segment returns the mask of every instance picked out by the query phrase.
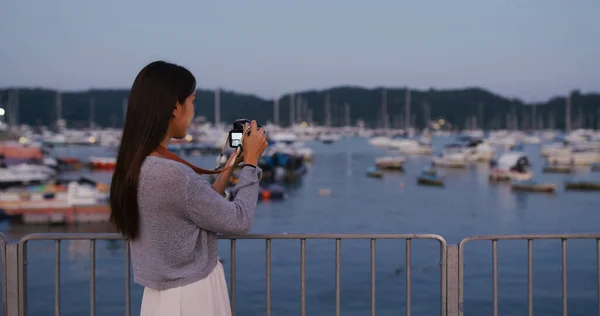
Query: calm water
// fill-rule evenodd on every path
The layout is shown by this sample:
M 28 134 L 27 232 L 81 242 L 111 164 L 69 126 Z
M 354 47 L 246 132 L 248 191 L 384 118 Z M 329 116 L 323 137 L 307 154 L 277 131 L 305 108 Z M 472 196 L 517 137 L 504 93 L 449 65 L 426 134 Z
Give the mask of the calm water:
M 599 180 L 600 174 L 582 171 L 574 176 L 542 174 L 538 145 L 525 147 L 536 167 L 536 179 L 558 182 L 562 187 L 555 195 L 513 193 L 506 184 L 489 184 L 487 177 L 487 166 L 483 164 L 464 170 L 446 170 L 446 188 L 416 186 L 416 176 L 429 161 L 428 157 L 410 157 L 404 173 L 388 173 L 381 179 L 366 178 L 364 170 L 387 151 L 370 148 L 366 140 L 347 139 L 332 145 L 314 144 L 315 160 L 305 178 L 290 188 L 287 201 L 260 203 L 252 233 L 430 233 L 442 235 L 449 244 L 456 244 L 466 236 L 488 234 L 599 232 L 599 193 L 563 192 L 562 182 L 569 177 L 591 177 Z M 343 315 L 367 315 L 370 310 L 370 253 L 368 240 L 343 240 L 341 252 L 341 299 Z M 307 315 L 332 315 L 335 307 L 335 241 L 309 240 L 307 244 Z M 275 240 L 272 247 L 272 315 L 298 315 L 300 306 L 300 241 Z M 384 240 L 377 243 L 377 315 L 397 315 L 405 310 L 405 241 Z M 237 241 L 237 310 L 239 315 L 263 315 L 265 303 L 265 241 Z M 501 315 L 524 315 L 527 311 L 527 241 L 499 242 L 499 306 Z M 438 315 L 440 302 L 439 242 L 432 240 L 415 240 L 412 245 L 412 315 Z M 597 313 L 595 241 L 569 241 L 568 246 L 568 271 L 569 315 L 588 315 Z M 63 316 L 89 314 L 89 242 L 62 242 L 61 299 Z M 122 242 L 99 242 L 96 246 L 96 293 L 97 315 L 123 314 L 124 309 L 124 254 Z M 534 312 L 539 315 L 561 315 L 561 298 L 560 241 L 535 241 L 534 246 Z M 492 314 L 492 283 L 491 242 L 470 242 L 465 249 L 465 314 L 470 315 Z M 50 242 L 30 242 L 28 250 L 28 310 L 30 315 L 48 315 L 53 312 L 54 244 Z M 46 227 L 29 229 L 2 224 L 2 231 L 16 237 L 31 232 L 47 231 Z M 138 315 L 143 288 L 132 282 L 132 313 Z M 103 153 L 103 149 L 62 149 L 80 157 Z M 219 249 L 229 275 L 229 242 L 223 240 Z M 215 157 L 196 157 L 189 160 L 204 166 L 213 167 Z M 110 173 L 92 173 L 93 178 L 103 181 L 110 181 Z M 84 230 L 102 231 L 107 229 L 101 225 L 80 228 Z M 320 189 L 331 189 L 331 196 L 319 196 Z M 438 147 L 449 140 L 435 140 Z

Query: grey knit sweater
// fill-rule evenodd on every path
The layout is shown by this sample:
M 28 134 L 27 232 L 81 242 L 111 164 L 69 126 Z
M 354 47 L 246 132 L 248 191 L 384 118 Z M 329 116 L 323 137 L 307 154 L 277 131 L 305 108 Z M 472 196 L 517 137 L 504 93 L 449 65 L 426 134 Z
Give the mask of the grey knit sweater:
M 134 281 L 143 286 L 160 290 L 191 284 L 206 277 L 217 264 L 217 233 L 234 234 L 243 234 L 250 230 L 255 213 L 259 191 L 259 181 L 262 171 L 258 168 L 247 166 L 242 169 L 238 183 L 232 191 L 235 197 L 233 201 L 228 201 L 213 189 L 212 186 L 186 165 L 173 161 L 149 155 L 145 160 L 141 169 L 138 190 L 138 200 L 140 220 L 139 234 L 136 240 L 130 242 L 134 276 Z

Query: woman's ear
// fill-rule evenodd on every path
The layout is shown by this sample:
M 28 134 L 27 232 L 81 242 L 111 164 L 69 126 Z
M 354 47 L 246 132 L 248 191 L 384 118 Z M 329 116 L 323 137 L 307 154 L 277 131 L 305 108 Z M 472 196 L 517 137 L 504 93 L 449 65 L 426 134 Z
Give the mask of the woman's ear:
M 177 100 L 176 102 L 172 113 L 172 117 L 176 117 L 181 113 L 179 113 L 181 110 L 182 106 Z

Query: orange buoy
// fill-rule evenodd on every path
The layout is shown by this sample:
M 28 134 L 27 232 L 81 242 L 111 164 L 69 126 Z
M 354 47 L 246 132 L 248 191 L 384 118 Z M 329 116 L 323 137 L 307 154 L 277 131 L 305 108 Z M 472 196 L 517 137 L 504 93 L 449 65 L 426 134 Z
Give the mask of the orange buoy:
M 269 199 L 271 194 L 270 191 L 266 190 L 264 191 L 262 191 L 262 198 L 263 200 L 267 200 Z

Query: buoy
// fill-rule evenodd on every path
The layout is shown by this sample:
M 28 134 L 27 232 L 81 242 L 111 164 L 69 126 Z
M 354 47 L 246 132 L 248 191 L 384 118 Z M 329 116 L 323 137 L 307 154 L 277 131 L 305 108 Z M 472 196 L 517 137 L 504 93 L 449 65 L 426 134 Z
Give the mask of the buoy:
M 280 200 L 284 199 L 288 196 L 287 195 L 285 191 L 282 187 L 276 185 L 272 185 L 267 188 L 263 189 L 259 192 L 259 200 L 263 201 L 274 200 Z
M 270 197 L 271 196 L 270 191 L 266 190 L 265 190 L 261 192 L 262 198 L 262 200 L 268 200 Z
M 319 192 L 320 195 L 323 196 L 327 196 L 331 194 L 331 189 L 320 189 Z

